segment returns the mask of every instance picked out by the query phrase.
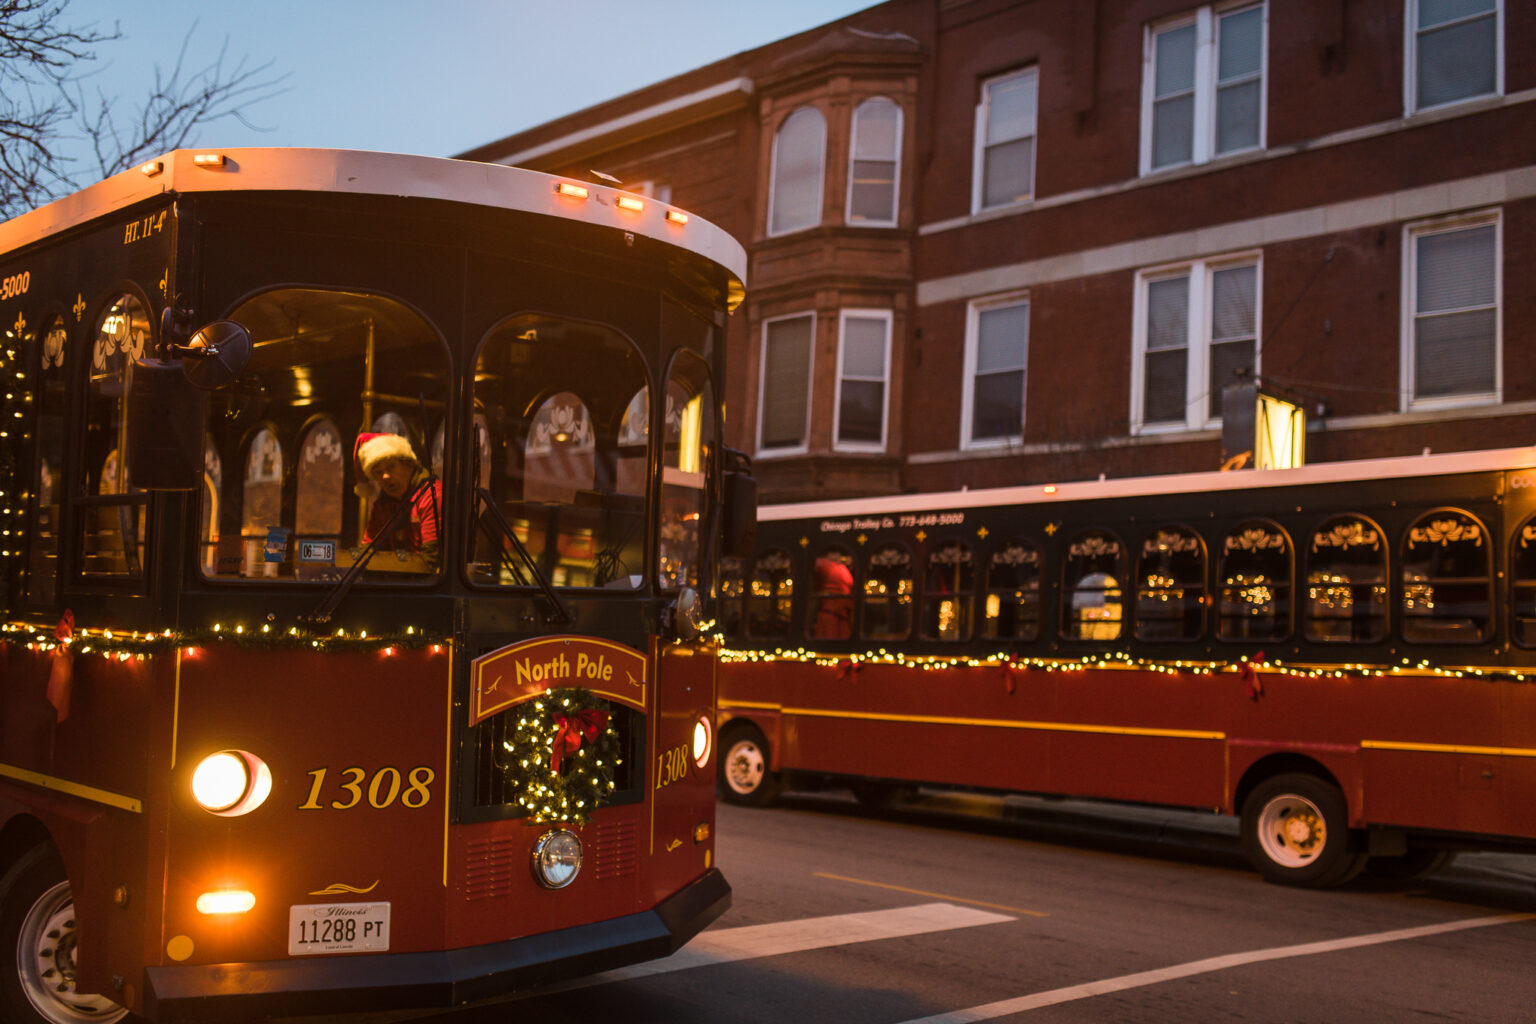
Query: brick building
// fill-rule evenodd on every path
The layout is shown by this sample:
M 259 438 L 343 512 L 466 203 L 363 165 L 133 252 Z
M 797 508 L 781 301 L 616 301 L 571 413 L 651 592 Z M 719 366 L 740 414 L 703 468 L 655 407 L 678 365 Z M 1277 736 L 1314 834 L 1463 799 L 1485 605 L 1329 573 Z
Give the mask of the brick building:
M 1221 392 L 1242 377 L 1297 399 L 1308 411 L 1308 462 L 1536 443 L 1536 288 L 1536 5 L 1524 0 L 1299 0 L 1195 4 L 1185 0 L 892 0 L 822 27 L 766 45 L 462 154 L 577 176 L 595 168 L 719 223 L 749 247 L 748 301 L 732 323 L 726 392 L 729 442 L 753 454 L 767 501 L 1212 469 L 1223 461 Z

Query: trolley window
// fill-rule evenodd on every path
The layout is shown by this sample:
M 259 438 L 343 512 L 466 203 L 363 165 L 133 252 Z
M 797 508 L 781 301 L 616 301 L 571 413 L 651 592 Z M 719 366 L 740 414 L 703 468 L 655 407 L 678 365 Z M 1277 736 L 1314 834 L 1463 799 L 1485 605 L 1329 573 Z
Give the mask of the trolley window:
M 1486 528 L 1468 513 L 1440 508 L 1420 517 L 1409 527 L 1403 547 L 1402 566 L 1403 598 L 1403 636 L 1408 643 L 1481 643 L 1491 634 L 1491 553 Z
M 534 585 L 517 549 L 524 549 L 546 579 L 556 587 L 638 588 L 643 584 L 646 468 L 650 394 L 642 358 L 628 339 L 607 326 L 535 314 L 512 317 L 496 327 L 482 343 L 476 367 L 474 397 L 476 412 L 484 416 L 486 441 L 492 449 L 489 479 L 476 482 L 495 507 L 477 499 L 476 525 L 468 571 L 473 582 L 494 585 Z M 476 465 L 486 464 L 478 450 L 471 455 Z
M 1367 643 L 1383 640 L 1387 632 L 1387 546 L 1379 526 L 1364 517 L 1348 515 L 1328 519 L 1313 533 L 1307 554 L 1304 636 L 1315 642 Z
M 1135 638 L 1145 641 L 1186 641 L 1198 639 L 1205 630 L 1205 598 L 1206 550 L 1203 540 L 1194 531 L 1182 526 L 1169 526 L 1157 530 L 1144 541 L 1138 561 L 1136 599 Z
M 1221 639 L 1239 641 L 1284 639 L 1291 634 L 1291 584 L 1293 553 L 1289 536 L 1276 524 L 1266 521 L 1251 521 L 1241 524 L 1224 538 L 1219 571 L 1220 584 L 1218 634 Z
M 1090 530 L 1077 535 L 1067 547 L 1067 557 L 1063 568 L 1062 625 L 1064 638 L 1071 640 L 1114 640 L 1121 636 L 1123 624 L 1124 547 L 1119 538 L 1104 530 Z
M 1036 546 L 1027 541 L 1015 539 L 1006 542 L 992 552 L 987 565 L 985 614 L 982 625 L 982 635 L 989 639 L 1029 641 L 1037 639 L 1039 631 L 1040 552 Z

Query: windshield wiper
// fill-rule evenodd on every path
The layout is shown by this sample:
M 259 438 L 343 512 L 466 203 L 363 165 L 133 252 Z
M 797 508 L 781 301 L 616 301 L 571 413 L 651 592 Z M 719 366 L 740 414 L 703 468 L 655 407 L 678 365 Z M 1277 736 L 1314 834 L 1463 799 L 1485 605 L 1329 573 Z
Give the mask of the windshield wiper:
M 574 621 L 572 614 L 553 588 L 533 557 L 516 535 L 514 530 L 497 504 L 494 497 L 487 488 L 477 487 L 476 497 L 492 515 L 495 523 L 521 560 L 529 578 L 535 582 L 550 606 L 551 613 L 547 621 L 557 621 L 563 625 L 567 625 Z M 523 583 L 523 573 L 519 572 L 515 564 L 507 563 L 520 583 Z
M 333 613 L 358 579 L 377 550 L 381 538 L 392 537 L 402 518 L 414 505 L 415 499 L 423 490 L 432 486 L 435 481 L 430 476 L 404 496 L 384 525 L 362 549 L 352 565 L 309 616 L 302 617 L 302 621 L 322 625 L 328 623 Z

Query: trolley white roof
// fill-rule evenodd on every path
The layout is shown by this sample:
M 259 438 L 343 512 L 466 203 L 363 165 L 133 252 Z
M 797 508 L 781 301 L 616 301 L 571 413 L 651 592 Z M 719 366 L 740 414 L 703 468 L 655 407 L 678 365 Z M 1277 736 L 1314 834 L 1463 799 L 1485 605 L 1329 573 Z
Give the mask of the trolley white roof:
M 532 213 L 625 230 L 688 250 L 725 268 L 739 283 L 745 281 L 746 255 L 742 246 L 721 228 L 689 214 L 683 224 L 668 218 L 668 212 L 684 213 L 677 207 L 638 195 L 641 209 L 621 208 L 616 203 L 622 189 L 501 165 L 433 157 L 346 150 L 290 148 L 177 149 L 176 150 L 0 224 L 0 254 L 162 193 L 289 190 L 436 199 Z M 586 189 L 585 199 L 556 191 L 561 181 Z
M 1314 464 L 1289 470 L 1243 470 L 1228 472 L 1208 472 L 970 490 L 908 494 L 870 498 L 786 504 L 759 508 L 759 521 L 814 519 L 948 509 L 1006 506 L 1187 493 L 1221 492 L 1344 482 L 1428 477 L 1460 473 L 1536 469 L 1536 446 L 1502 449 Z

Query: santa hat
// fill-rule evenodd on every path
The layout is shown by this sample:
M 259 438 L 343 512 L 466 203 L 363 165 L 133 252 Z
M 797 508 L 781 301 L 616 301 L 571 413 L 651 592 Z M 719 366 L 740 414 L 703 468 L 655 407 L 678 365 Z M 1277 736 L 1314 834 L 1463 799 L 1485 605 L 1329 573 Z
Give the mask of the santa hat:
M 357 436 L 354 453 L 354 461 L 360 475 L 366 477 L 371 476 L 371 471 L 381 462 L 387 459 L 403 459 L 416 465 L 417 459 L 410 443 L 406 438 L 390 433 L 362 433 Z

